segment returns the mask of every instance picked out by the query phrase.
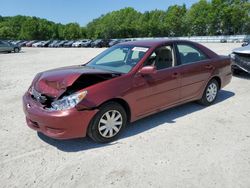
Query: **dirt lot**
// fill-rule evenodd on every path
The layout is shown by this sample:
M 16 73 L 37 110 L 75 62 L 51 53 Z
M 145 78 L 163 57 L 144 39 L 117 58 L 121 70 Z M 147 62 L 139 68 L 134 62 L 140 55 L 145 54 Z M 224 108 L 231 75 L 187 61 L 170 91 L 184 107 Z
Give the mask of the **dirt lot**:
M 65 141 L 57 141 L 38 134 L 26 126 L 22 106 L 21 98 L 37 72 L 57 67 L 83 63 L 104 49 L 32 49 L 24 48 L 20 54 L 0 54 L 0 143 L 0 181 L 1 187 L 138 187 L 230 187 L 250 187 L 250 81 L 248 76 L 234 77 L 230 85 L 223 89 L 220 93 L 216 104 L 210 107 L 205 108 L 195 103 L 190 103 L 149 117 L 131 124 L 125 131 L 121 139 L 113 143 L 104 145 L 96 144 L 88 139 L 80 139 Z M 205 44 L 220 54 L 228 55 L 232 49 L 241 44 Z

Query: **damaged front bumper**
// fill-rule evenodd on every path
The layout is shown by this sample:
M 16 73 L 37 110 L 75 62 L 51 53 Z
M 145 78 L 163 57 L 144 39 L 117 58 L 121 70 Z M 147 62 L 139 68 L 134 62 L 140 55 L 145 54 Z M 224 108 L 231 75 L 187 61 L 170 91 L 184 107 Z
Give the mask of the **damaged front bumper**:
M 54 111 L 49 111 L 44 108 L 39 102 L 34 100 L 27 91 L 23 97 L 23 109 L 26 116 L 26 121 L 29 127 L 50 137 L 58 139 L 69 139 L 74 138 L 85 137 L 87 133 L 88 126 L 91 120 L 98 111 L 98 109 L 78 111 L 76 108 L 68 109 L 70 110 Z
M 232 60 L 232 69 L 241 70 L 245 72 L 250 73 L 250 55 L 244 55 L 246 54 L 241 55 L 241 54 L 232 53 L 231 55 L 230 53 L 230 56 Z

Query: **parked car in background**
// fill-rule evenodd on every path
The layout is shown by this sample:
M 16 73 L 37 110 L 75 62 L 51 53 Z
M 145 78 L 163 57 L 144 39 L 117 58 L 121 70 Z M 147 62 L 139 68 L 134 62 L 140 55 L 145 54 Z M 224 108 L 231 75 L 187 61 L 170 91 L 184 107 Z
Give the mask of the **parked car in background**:
M 79 40 L 75 41 L 72 45 L 72 47 L 81 47 L 81 44 L 83 40 Z
M 57 43 L 61 42 L 59 40 L 55 40 L 49 44 L 48 47 L 56 47 L 54 46 L 58 44 Z
M 246 46 L 250 44 L 250 40 L 244 40 L 242 44 L 242 47 Z
M 232 67 L 233 72 L 236 74 L 240 72 L 241 71 L 243 71 L 250 74 L 250 45 L 248 45 L 246 46 L 234 49 L 230 56 L 233 62 Z
M 29 41 L 24 41 L 20 43 L 19 44 L 20 47 L 25 47 L 26 45 Z
M 54 47 L 63 47 L 63 45 L 69 41 L 66 40 L 62 40 L 64 41 L 61 41 L 55 44 Z
M 71 40 L 67 42 L 62 46 L 65 47 L 72 47 L 72 44 L 76 41 L 73 40 Z
M 91 47 L 92 40 L 88 39 L 86 40 L 81 43 L 81 47 Z
M 120 39 L 113 39 L 110 41 L 108 46 L 111 47 L 122 42 L 122 40 Z
M 1 41 L 5 41 L 9 43 L 12 43 L 14 41 L 10 40 L 4 40 L 0 39 Z
M 39 41 L 35 40 L 31 40 L 33 41 L 28 41 L 30 42 L 26 43 L 26 47 L 32 47 L 32 43 L 33 44 Z
M 79 40 L 73 43 L 72 46 L 73 47 L 83 47 L 83 46 L 83 45 L 87 45 L 85 44 L 90 42 L 90 43 L 92 42 L 88 39 L 81 39 L 83 40 Z M 85 47 L 86 47 L 88 46 L 84 46 Z M 89 45 L 90 45 L 90 44 L 89 43 Z
M 220 42 L 223 43 L 227 43 L 227 40 L 225 39 L 221 39 Z
M 11 43 L 18 46 L 24 46 L 22 45 L 28 41 L 21 40 L 17 40 L 19 41 L 12 41 Z
M 44 41 L 40 46 L 41 47 L 48 47 L 49 45 L 50 44 L 54 41 L 50 40 L 46 40 L 48 41 Z
M 21 49 L 21 47 L 17 45 L 4 41 L 0 41 L 0 52 L 6 52 L 11 53 L 12 51 L 16 53 L 18 53 Z
M 110 40 L 106 39 L 98 39 L 96 40 L 91 43 L 91 47 L 99 47 L 100 48 L 105 47 L 109 47 L 109 44 Z
M 26 120 L 29 127 L 50 137 L 58 139 L 66 139 L 84 137 L 87 135 L 97 142 L 110 142 L 117 138 L 125 127 L 127 123 L 132 122 L 155 113 L 192 101 L 198 101 L 204 105 L 210 105 L 214 103 L 220 89 L 230 83 L 232 77 L 231 70 L 231 61 L 229 57 L 219 55 L 200 44 L 191 41 L 175 40 L 151 40 L 147 41 L 138 41 L 121 43 L 106 50 L 90 61 L 86 64 L 60 68 L 39 73 L 35 77 L 30 87 L 23 97 L 23 108 L 26 116 Z
M 41 47 L 41 45 L 46 41 L 39 41 L 37 42 L 32 44 L 32 47 Z
M 12 41 L 11 44 L 19 46 L 19 44 L 23 42 L 23 40 L 15 40 L 17 41 Z

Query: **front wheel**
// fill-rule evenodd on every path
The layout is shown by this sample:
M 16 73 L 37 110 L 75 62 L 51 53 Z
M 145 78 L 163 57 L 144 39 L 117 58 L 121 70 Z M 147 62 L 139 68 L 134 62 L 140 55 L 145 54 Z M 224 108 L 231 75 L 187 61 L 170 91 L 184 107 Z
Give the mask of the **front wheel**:
M 206 87 L 202 97 L 202 98 L 198 101 L 202 104 L 206 106 L 208 106 L 212 104 L 216 100 L 219 89 L 219 85 L 217 80 L 213 79 L 209 81 Z
M 89 126 L 88 131 L 88 136 L 94 140 L 95 141 L 101 143 L 105 143 L 110 142 L 116 139 L 119 135 L 127 123 L 127 116 L 126 112 L 123 107 L 119 104 L 115 102 L 108 102 L 100 107 L 100 110 L 95 116 L 92 120 Z
M 14 53 L 18 53 L 19 52 L 19 48 L 14 48 Z

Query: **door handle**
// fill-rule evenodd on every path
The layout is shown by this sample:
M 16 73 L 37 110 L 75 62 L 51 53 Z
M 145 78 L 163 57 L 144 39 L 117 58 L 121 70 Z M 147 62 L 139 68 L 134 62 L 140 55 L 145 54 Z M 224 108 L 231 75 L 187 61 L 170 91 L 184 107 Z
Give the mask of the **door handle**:
M 210 65 L 206 65 L 205 68 L 208 69 L 214 69 L 214 66 Z

